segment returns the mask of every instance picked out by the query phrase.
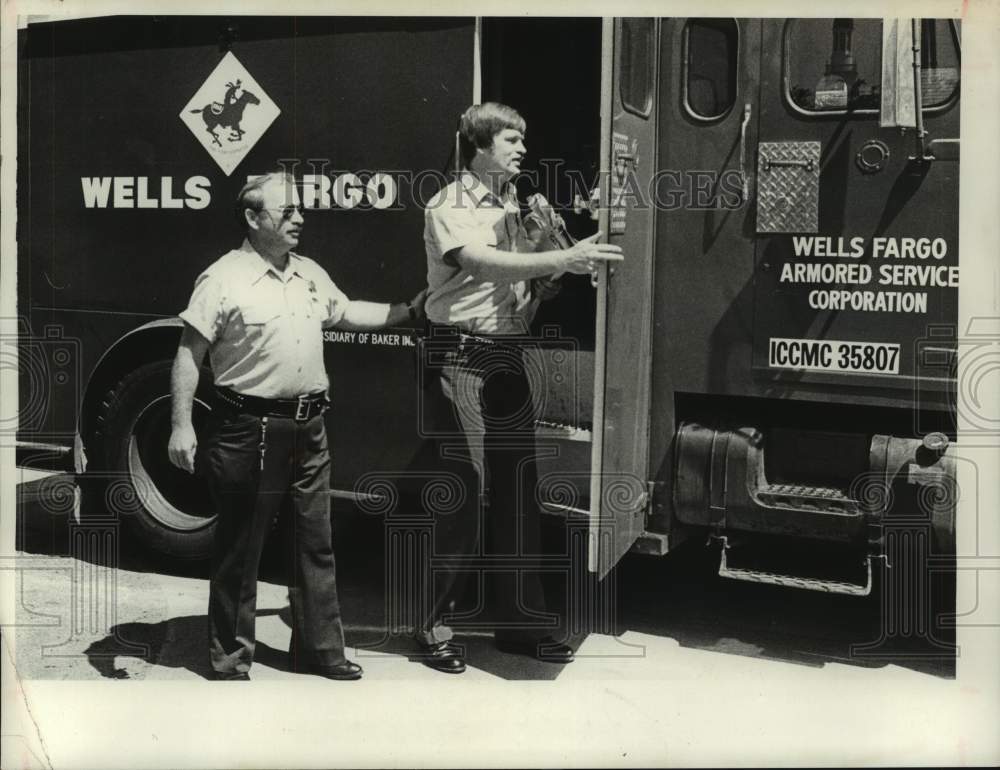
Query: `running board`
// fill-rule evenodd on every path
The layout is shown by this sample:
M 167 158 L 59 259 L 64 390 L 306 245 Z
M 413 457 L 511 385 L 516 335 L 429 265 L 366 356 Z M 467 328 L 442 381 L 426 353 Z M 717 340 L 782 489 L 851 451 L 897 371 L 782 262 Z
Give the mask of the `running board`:
M 534 422 L 536 438 L 541 439 L 560 439 L 568 441 L 591 443 L 592 439 L 592 430 L 586 427 L 567 423 L 539 420 Z
M 74 472 L 73 446 L 33 441 L 15 440 L 15 461 L 17 466 L 62 472 Z
M 72 446 L 66 446 L 68 445 L 32 441 L 16 440 L 15 445 L 16 450 L 35 452 L 43 452 L 61 456 L 69 455 L 73 451 Z
M 725 578 L 757 583 L 829 593 L 863 597 L 870 595 L 872 586 L 872 573 L 871 556 L 865 558 L 865 570 L 866 578 L 864 584 L 826 579 L 811 578 L 756 569 L 748 569 L 728 566 L 727 553 L 729 546 L 723 536 L 718 575 Z

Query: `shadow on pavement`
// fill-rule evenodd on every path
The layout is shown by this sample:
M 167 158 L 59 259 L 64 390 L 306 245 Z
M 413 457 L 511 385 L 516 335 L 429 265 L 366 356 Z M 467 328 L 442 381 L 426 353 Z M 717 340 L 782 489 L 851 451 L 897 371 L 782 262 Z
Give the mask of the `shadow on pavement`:
M 335 550 L 338 562 L 338 589 L 348 644 L 359 649 L 362 664 L 364 651 L 404 656 L 414 665 L 423 665 L 420 648 L 409 631 L 390 634 L 389 627 L 400 628 L 399 624 L 390 620 L 390 602 L 386 600 L 387 573 L 384 538 L 385 528 L 381 519 L 365 516 L 346 515 L 335 521 Z M 555 680 L 565 666 L 537 660 L 527 656 L 502 652 L 495 647 L 492 632 L 479 621 L 474 626 L 470 622 L 464 627 L 459 623 L 451 624 L 455 633 L 454 643 L 463 647 L 468 666 L 507 680 Z M 554 608 L 564 604 L 565 578 L 562 585 L 544 578 L 548 611 L 564 616 Z M 467 593 L 456 608 L 460 613 L 478 605 L 475 582 L 469 579 Z M 564 638 L 564 631 L 556 627 L 551 633 L 558 639 Z M 570 646 L 577 647 L 583 639 L 569 639 Z
M 564 667 L 560 665 L 537 660 L 526 656 L 504 653 L 495 647 L 491 633 L 463 633 L 458 630 L 451 643 L 462 649 L 468 667 L 476 669 L 507 680 L 529 680 L 534 681 L 555 680 Z M 348 624 L 349 642 L 358 648 L 358 659 L 363 661 L 366 653 L 385 653 L 403 656 L 414 665 L 424 666 L 422 653 L 416 641 L 409 635 L 390 636 L 385 632 L 370 631 L 362 634 L 352 633 Z M 451 676 L 443 672 L 441 676 Z
M 715 574 L 719 555 L 701 547 L 683 548 L 668 559 L 624 558 L 616 572 L 618 607 L 615 613 L 620 629 L 675 638 L 682 646 L 817 667 L 831 662 L 872 669 L 893 664 L 938 677 L 955 678 L 955 652 L 944 645 L 954 644 L 954 632 L 937 626 L 934 636 L 943 643 L 937 646 L 923 637 L 907 639 L 884 638 L 878 583 L 869 597 L 854 597 L 722 579 Z M 953 610 L 954 584 L 945 577 L 935 586 L 939 611 Z M 867 656 L 855 648 L 882 640 L 881 644 Z
M 718 558 L 693 542 L 662 559 L 627 555 L 612 573 L 614 603 L 596 613 L 593 607 L 576 608 L 584 624 L 563 615 L 564 623 L 576 632 L 569 643 L 577 647 L 588 631 L 616 635 L 631 631 L 675 639 L 684 647 L 817 667 L 833 662 L 870 669 L 896 665 L 938 677 L 955 678 L 955 651 L 922 643 L 922 639 L 891 639 L 878 650 L 881 656 L 859 657 L 851 647 L 879 641 L 884 624 L 877 590 L 865 599 L 720 579 L 714 573 Z M 334 545 L 338 563 L 338 587 L 349 645 L 406 656 L 419 666 L 419 650 L 408 636 L 385 638 L 389 622 L 386 598 L 385 527 L 381 518 L 352 513 L 337 513 L 334 518 Z M 111 636 L 91 646 L 87 656 L 104 677 L 118 678 L 111 656 L 122 640 L 149 646 L 158 665 L 185 667 L 202 676 L 209 674 L 204 652 L 204 616 L 191 616 L 150 624 L 121 624 Z M 28 554 L 71 556 L 72 503 L 66 503 L 64 475 L 18 485 L 17 549 Z M 557 678 L 564 667 L 496 651 L 490 634 L 460 632 L 455 640 L 466 646 L 469 665 L 508 680 L 548 680 Z M 135 571 L 206 579 L 209 570 L 205 562 L 166 562 L 134 547 L 123 531 L 117 567 Z M 570 592 L 565 575 L 546 576 L 549 608 L 557 608 Z M 261 580 L 281 585 L 284 579 L 273 548 L 267 549 L 261 568 Z M 937 605 L 954 612 L 954 579 L 934 588 L 944 599 Z M 596 595 L 596 582 L 589 575 L 573 594 Z M 942 630 L 934 620 L 934 635 L 946 644 L 954 644 L 954 631 Z M 283 670 L 283 650 L 270 661 L 267 647 L 259 661 Z
M 105 568 L 113 560 L 116 567 L 136 572 L 152 572 L 180 577 L 206 578 L 208 574 L 208 562 L 169 558 L 152 553 L 137 543 L 123 524 L 100 520 L 99 525 L 102 533 L 113 532 L 113 549 L 94 552 L 88 548 L 85 539 L 76 540 L 73 536 L 74 532 L 88 530 L 88 518 L 77 519 L 81 509 L 77 500 L 79 488 L 72 473 L 58 473 L 18 484 L 16 493 L 17 509 L 15 540 L 15 549 L 26 554 L 77 558 Z
M 207 618 L 203 614 L 173 618 L 156 623 L 129 622 L 115 625 L 108 636 L 90 645 L 85 651 L 89 663 L 105 678 L 118 679 L 130 679 L 126 670 L 115 665 L 115 657 L 128 656 L 138 658 L 156 666 L 185 669 L 207 679 L 211 672 L 207 652 Z
M 125 656 L 141 659 L 154 666 L 185 669 L 204 678 L 211 678 L 211 667 L 208 660 L 208 621 L 206 615 L 188 615 L 154 623 L 131 622 L 119 624 L 111 628 L 108 636 L 90 645 L 85 651 L 89 663 L 105 678 L 122 679 L 131 678 L 126 670 L 115 665 L 115 658 Z M 255 650 L 255 661 L 278 670 L 287 671 L 286 654 L 258 641 Z M 287 626 L 290 621 L 290 609 L 286 606 L 280 609 L 264 609 L 257 612 L 257 619 L 277 614 Z

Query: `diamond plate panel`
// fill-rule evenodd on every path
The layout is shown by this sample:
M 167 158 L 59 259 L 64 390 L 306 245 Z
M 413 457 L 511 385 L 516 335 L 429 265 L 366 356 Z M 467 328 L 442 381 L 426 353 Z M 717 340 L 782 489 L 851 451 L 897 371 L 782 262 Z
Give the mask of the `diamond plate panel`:
M 757 233 L 816 233 L 818 229 L 819 173 L 820 142 L 766 142 L 759 144 L 758 151 L 757 188 L 758 192 Z

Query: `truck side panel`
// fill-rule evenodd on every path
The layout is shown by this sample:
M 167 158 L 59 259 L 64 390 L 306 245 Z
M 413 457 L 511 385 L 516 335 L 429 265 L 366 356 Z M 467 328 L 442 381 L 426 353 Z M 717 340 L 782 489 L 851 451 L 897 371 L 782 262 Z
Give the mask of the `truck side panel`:
M 418 191 L 407 181 L 419 172 L 441 172 L 448 163 L 456 117 L 472 98 L 473 19 L 435 19 L 238 17 L 108 17 L 30 26 L 23 34 L 19 185 L 19 290 L 21 309 L 35 332 L 55 323 L 80 340 L 78 373 L 83 383 L 106 348 L 126 330 L 183 310 L 199 271 L 241 240 L 231 201 L 248 176 L 296 160 L 295 173 L 325 176 L 332 182 L 348 171 L 364 181 L 378 171 L 397 180 L 391 206 L 378 210 L 366 201 L 349 209 L 318 198 L 318 210 L 308 214 L 301 252 L 319 261 L 350 297 L 398 301 L 412 297 L 425 281 L 422 204 L 440 183 L 429 174 Z M 333 380 L 335 483 L 348 486 L 361 469 L 404 466 L 417 443 L 411 424 L 416 403 L 409 331 L 376 342 L 327 341 L 327 364 Z M 231 174 L 226 175 L 178 116 L 229 50 L 247 70 L 281 112 Z M 72 399 L 51 397 L 40 433 L 71 435 L 77 422 Z M 127 176 L 131 194 L 116 202 L 114 186 L 105 201 L 87 206 L 83 180 L 102 180 Z M 165 184 L 174 198 L 185 198 L 185 182 L 197 177 L 211 200 L 205 208 L 165 208 Z M 140 178 L 155 207 L 139 208 L 135 202 Z

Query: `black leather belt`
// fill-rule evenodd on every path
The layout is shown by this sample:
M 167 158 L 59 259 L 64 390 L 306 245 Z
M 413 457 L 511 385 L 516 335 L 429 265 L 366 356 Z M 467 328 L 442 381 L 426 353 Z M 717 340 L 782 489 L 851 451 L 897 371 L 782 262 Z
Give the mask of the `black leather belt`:
M 450 343 L 461 346 L 499 346 L 516 347 L 519 343 L 523 343 L 526 338 L 522 335 L 480 335 L 468 332 L 456 326 L 429 322 L 427 326 L 427 335 L 426 340 L 430 342 Z
M 270 399 L 242 394 L 228 388 L 215 386 L 215 394 L 221 403 L 244 412 L 261 417 L 267 416 L 291 418 L 297 421 L 307 421 L 322 413 L 330 404 L 324 392 L 302 395 L 295 399 Z

